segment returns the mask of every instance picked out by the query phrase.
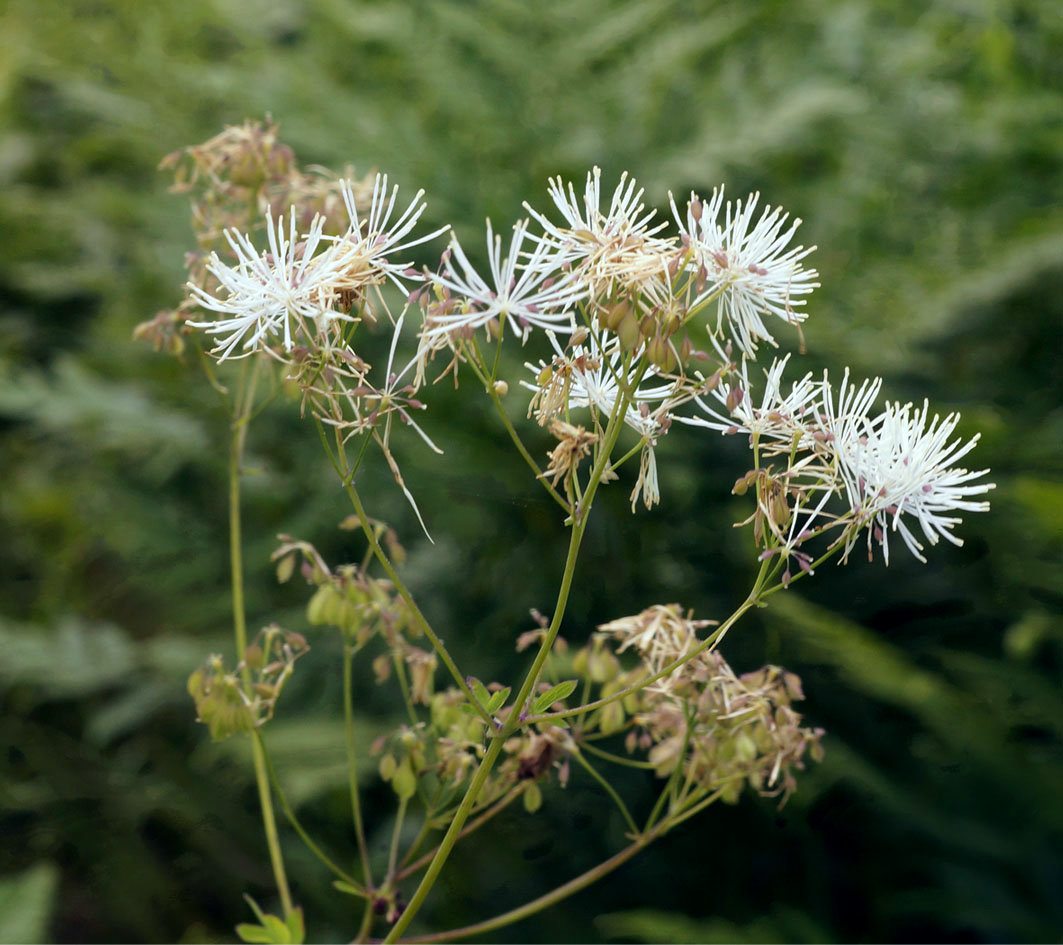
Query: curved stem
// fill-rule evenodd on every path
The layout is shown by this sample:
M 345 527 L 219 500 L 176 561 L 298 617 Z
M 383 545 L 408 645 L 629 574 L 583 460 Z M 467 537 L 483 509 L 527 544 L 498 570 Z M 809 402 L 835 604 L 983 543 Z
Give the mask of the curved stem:
M 472 833 L 508 806 L 521 795 L 529 782 L 525 782 L 510 791 L 482 814 L 471 821 L 463 828 L 459 835 L 459 840 Z M 397 871 L 394 878 L 395 883 L 417 872 L 431 861 L 438 851 L 438 847 L 429 851 L 413 862 Z
M 572 755 L 575 759 L 607 793 L 615 803 L 630 829 L 632 836 L 638 836 L 640 832 L 632 816 L 620 796 L 612 786 L 583 756 L 581 752 L 577 751 Z
M 508 416 L 498 394 L 481 365 L 483 358 L 475 341 L 471 352 L 476 356 L 467 362 L 483 385 L 504 425 L 511 440 L 524 460 L 535 474 L 536 480 L 541 483 L 555 501 L 567 512 L 571 511 L 569 504 L 543 476 L 542 472 L 521 439 Z
M 471 936 L 491 931 L 525 918 L 553 905 L 594 883 L 626 862 L 655 839 L 660 834 L 654 833 L 639 838 L 623 850 L 567 883 L 524 905 L 478 923 L 460 928 L 422 936 L 415 936 L 398 940 L 403 943 L 432 943 L 466 939 Z
M 350 479 L 345 455 L 341 448 L 337 457 L 345 490 L 354 508 L 362 529 L 376 557 L 409 609 L 412 616 L 433 647 L 470 704 L 493 730 L 494 722 L 482 709 L 446 648 L 429 623 L 414 600 L 411 594 L 380 545 L 371 522 L 365 510 L 358 493 Z
M 279 782 L 275 769 L 260 732 L 256 730 L 252 732 L 255 743 L 259 745 L 263 754 L 271 785 L 290 824 L 311 852 L 331 871 L 340 879 L 363 895 L 366 895 L 365 888 L 327 856 L 305 830 L 298 819 Z
M 645 770 L 656 770 L 656 766 L 649 762 L 636 759 L 628 758 L 606 751 L 585 740 L 581 740 L 579 744 L 581 751 L 586 750 L 606 761 L 625 766 Z

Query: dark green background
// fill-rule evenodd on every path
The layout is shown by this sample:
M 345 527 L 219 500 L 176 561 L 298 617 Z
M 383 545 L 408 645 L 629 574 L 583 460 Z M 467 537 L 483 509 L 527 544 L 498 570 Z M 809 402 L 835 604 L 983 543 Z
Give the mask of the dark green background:
M 225 478 L 226 417 L 199 372 L 131 341 L 132 326 L 178 301 L 182 252 L 191 245 L 187 204 L 154 169 L 163 154 L 270 111 L 302 161 L 385 169 L 407 189 L 427 189 L 430 218 L 476 241 L 486 214 L 503 228 L 526 198 L 542 208 L 547 175 L 632 172 L 653 202 L 725 181 L 735 197 L 755 188 L 801 217 L 824 286 L 812 297 L 802 369 L 885 374 L 887 395 L 963 411 L 962 434 L 984 433 L 971 463 L 993 468 L 992 512 L 966 517 L 963 548 L 937 547 L 922 567 L 899 548 L 893 563 L 829 568 L 735 631 L 725 652 L 739 671 L 778 661 L 804 676 L 808 720 L 827 729 L 826 756 L 782 813 L 757 798 L 710 810 L 593 889 L 497 937 L 547 941 L 1057 941 L 1063 933 L 1063 791 L 1060 586 L 1063 507 L 1060 329 L 1063 325 L 1063 9 L 1054 2 L 737 2 L 553 0 L 543 2 L 186 0 L 170 3 L 8 0 L 0 12 L 0 519 L 0 940 L 200 940 L 226 936 L 247 914 L 241 892 L 272 902 L 245 745 L 210 745 L 182 686 L 191 667 L 228 644 Z M 511 650 L 532 606 L 549 611 L 565 535 L 484 405 L 434 390 L 424 426 L 448 453 L 444 464 L 413 442 L 399 453 L 437 542 L 428 547 L 385 471 L 366 483 L 378 514 L 394 522 L 410 549 L 409 578 L 462 664 L 482 677 L 512 680 L 524 664 Z M 576 643 L 599 622 L 673 599 L 717 617 L 740 600 L 752 572 L 747 534 L 729 528 L 747 507 L 728 492 L 746 459 L 741 445 L 676 429 L 660 446 L 662 507 L 630 517 L 626 481 L 602 493 L 564 631 Z M 534 817 L 507 813 L 482 840 L 462 847 L 417 925 L 437 929 L 476 920 L 536 896 L 619 848 L 623 829 L 598 788 L 577 777 Z M 314 540 L 336 563 L 362 550 L 334 525 L 348 511 L 308 427 L 282 406 L 253 429 L 246 515 L 251 620 L 303 629 L 301 589 L 276 586 L 267 560 L 278 530 Z M 316 636 L 267 735 L 304 818 L 337 857 L 351 856 L 344 788 L 335 639 Z M 344 939 L 356 928 L 357 902 L 330 891 L 327 876 L 284 834 L 312 940 Z M 367 778 L 369 820 L 387 837 L 390 793 Z M 384 725 L 396 707 L 370 690 L 363 711 Z M 622 778 L 636 806 L 646 807 L 652 784 Z

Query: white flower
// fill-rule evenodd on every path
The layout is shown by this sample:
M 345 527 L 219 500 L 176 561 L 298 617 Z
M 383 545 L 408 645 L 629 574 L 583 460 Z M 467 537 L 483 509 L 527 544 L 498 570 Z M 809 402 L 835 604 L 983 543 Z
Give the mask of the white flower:
M 711 395 L 727 412 L 697 396 L 694 401 L 708 417 L 676 417 L 681 423 L 709 428 L 725 434 L 742 433 L 757 437 L 758 442 L 769 441 L 763 444 L 774 451 L 785 451 L 812 445 L 810 424 L 815 422 L 820 405 L 821 383 L 813 382 L 811 372 L 792 384 L 789 393 L 783 394 L 782 375 L 790 356 L 775 360 L 765 372 L 764 388 L 757 405 L 748 375 L 748 362 L 744 358 L 737 372 L 711 390 Z
M 296 212 L 293 206 L 286 236 L 283 216 L 275 222 L 268 210 L 265 221 L 269 251 L 259 254 L 248 236 L 233 230 L 225 231 L 225 237 L 236 257 L 237 264 L 229 267 L 213 252 L 207 268 L 218 280 L 220 288 L 213 293 L 190 283 L 191 296 L 200 307 L 229 317 L 209 322 L 188 322 L 191 326 L 205 329 L 208 334 L 224 335 L 212 351 L 223 361 L 239 348 L 245 353 L 234 356 L 244 357 L 260 349 L 274 336 L 282 335 L 285 350 L 292 350 L 294 336 L 301 330 L 306 332 L 308 322 L 348 317 L 332 308 L 338 296 L 337 282 L 342 276 L 344 263 L 334 244 L 315 256 L 322 241 L 323 218 L 316 216 L 303 243 L 297 239 Z
M 916 559 L 925 562 L 924 547 L 904 516 L 914 518 L 927 542 L 933 546 L 942 537 L 956 545 L 964 544 L 951 530 L 963 520 L 949 513 L 960 511 L 987 511 L 988 501 L 972 501 L 971 496 L 984 494 L 996 486 L 992 483 L 976 483 L 988 470 L 970 471 L 953 465 L 976 446 L 979 434 L 964 443 L 960 437 L 949 442 L 960 419 L 958 414 L 929 418 L 929 406 L 926 401 L 921 408 L 887 403 L 884 413 L 865 424 L 867 434 L 835 443 L 839 459 L 839 468 L 849 500 L 858 522 L 869 527 L 869 549 L 872 538 L 881 545 L 887 565 L 889 556 L 888 531 L 897 531 Z M 855 529 L 846 536 L 845 555 L 849 553 L 857 538 Z
M 775 316 L 789 323 L 800 323 L 808 314 L 800 309 L 806 300 L 793 297 L 806 295 L 819 285 L 816 271 L 803 269 L 800 262 L 816 247 L 786 249 L 801 221 L 796 219 L 784 230 L 788 216 L 779 208 L 766 207 L 755 224 L 753 218 L 759 194 L 751 194 L 746 202 L 724 203 L 722 187 L 714 191 L 707 206 L 692 192 L 684 220 L 670 195 L 671 207 L 679 229 L 694 256 L 686 267 L 705 287 L 699 292 L 692 307 L 718 297 L 717 331 L 721 331 L 725 320 L 742 352 L 753 354 L 758 338 L 774 346 L 775 341 L 762 316 Z
M 423 337 L 430 338 L 461 329 L 474 329 L 496 319 L 507 322 L 515 333 L 525 340 L 532 326 L 571 331 L 574 327 L 572 305 L 586 294 L 586 290 L 567 278 L 546 284 L 553 270 L 549 247 L 540 242 L 530 253 L 522 250 L 527 233 L 528 221 L 521 221 L 514 226 L 508 254 L 502 256 L 501 237 L 494 235 L 489 219 L 487 225 L 487 247 L 490 272 L 490 282 L 481 277 L 469 261 L 457 238 L 453 238 L 444 265 L 444 273 L 433 275 L 431 280 L 455 295 L 454 303 L 446 311 L 433 314 L 423 333 Z
M 388 175 L 376 174 L 368 217 L 361 218 L 356 207 L 352 183 L 341 180 L 341 190 L 350 221 L 348 233 L 337 240 L 337 246 L 341 247 L 352 279 L 351 289 L 366 284 L 377 284 L 387 277 L 407 295 L 409 290 L 398 278 L 419 278 L 410 270 L 411 262 L 392 262 L 389 257 L 426 242 L 447 231 L 450 226 L 444 226 L 428 234 L 412 239 L 406 239 L 426 209 L 426 203 L 422 201 L 424 190 L 419 190 L 396 220 L 391 220 L 398 193 L 397 184 L 388 194 Z
M 636 287 L 649 280 L 664 277 L 667 282 L 668 261 L 677 254 L 674 241 L 654 236 L 667 226 L 667 222 L 652 223 L 656 210 L 646 211 L 642 198 L 644 191 L 624 172 L 607 208 L 603 210 L 599 166 L 588 173 L 582 198 L 578 197 L 571 182 L 566 187 L 560 176 L 549 181 L 548 192 L 566 224 L 558 226 L 525 202 L 524 206 L 543 228 L 544 235 L 531 238 L 550 247 L 558 264 L 572 265 L 595 297 L 609 292 L 615 283 L 628 287 Z

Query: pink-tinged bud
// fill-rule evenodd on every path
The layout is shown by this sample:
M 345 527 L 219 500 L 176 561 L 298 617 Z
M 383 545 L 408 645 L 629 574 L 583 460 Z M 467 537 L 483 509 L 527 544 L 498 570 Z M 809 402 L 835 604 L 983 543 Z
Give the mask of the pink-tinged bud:
M 708 273 L 703 263 L 698 266 L 696 278 L 696 292 L 700 295 L 705 289 L 708 278 Z
M 718 250 L 711 253 L 714 260 L 720 268 L 727 268 L 728 264 L 728 259 L 726 254 Z
M 671 259 L 668 265 L 668 272 L 670 277 L 674 279 L 679 270 L 683 257 L 682 255 L 677 255 Z
M 729 391 L 725 402 L 729 411 L 733 413 L 742 402 L 744 397 L 744 392 L 742 388 L 739 384 L 734 384 Z
M 689 203 L 690 216 L 696 221 L 700 221 L 703 214 L 703 205 L 699 198 L 695 196 Z
M 549 278 L 544 279 L 541 285 L 542 289 L 547 289 L 553 286 L 556 280 L 552 277 L 547 277 Z
M 781 580 L 784 587 L 788 587 L 792 579 L 792 575 L 788 567 L 783 573 L 781 577 Z
M 925 494 L 929 494 L 933 491 L 933 487 L 929 484 L 926 484 L 921 487 L 921 491 Z

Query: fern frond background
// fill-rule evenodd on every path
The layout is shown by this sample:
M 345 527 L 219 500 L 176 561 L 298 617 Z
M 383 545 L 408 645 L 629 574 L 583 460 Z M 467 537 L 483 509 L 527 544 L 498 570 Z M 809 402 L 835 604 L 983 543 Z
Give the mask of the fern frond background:
M 248 769 L 236 746 L 208 746 L 182 687 L 191 666 L 228 643 L 224 516 L 225 418 L 195 372 L 130 341 L 132 326 L 178 298 L 188 208 L 154 169 L 163 154 L 269 111 L 303 161 L 384 169 L 405 187 L 427 189 L 432 222 L 450 222 L 474 245 L 485 215 L 501 225 L 542 200 L 547 176 L 632 172 L 655 202 L 724 181 L 736 196 L 754 189 L 802 218 L 822 280 L 807 327 L 808 366 L 885 374 L 888 395 L 963 411 L 963 434 L 984 430 L 977 461 L 994 469 L 993 511 L 964 524 L 965 548 L 939 548 L 926 568 L 908 561 L 827 570 L 727 641 L 736 667 L 782 662 L 804 676 L 808 718 L 828 729 L 827 757 L 781 814 L 765 801 L 709 812 L 599 886 L 501 936 L 538 941 L 1057 941 L 1063 932 L 1063 728 L 1061 582 L 1063 535 L 1063 199 L 1063 12 L 1049 0 L 712 2 L 669 0 L 305 0 L 187 0 L 179 5 L 79 0 L 8 0 L 0 11 L 0 515 L 4 537 L 0 580 L 0 941 L 225 940 L 241 917 L 241 892 L 270 897 Z M 526 566 L 556 555 L 557 527 L 485 413 L 473 422 L 442 389 L 430 410 L 431 431 L 454 467 L 409 450 L 403 463 L 438 541 L 428 548 L 384 475 L 371 486 L 380 515 L 395 522 L 410 547 L 413 581 L 456 649 L 487 679 L 517 672 L 512 643 L 533 605 L 548 610 L 553 575 Z M 605 493 L 565 632 L 576 641 L 600 620 L 676 599 L 708 616 L 726 611 L 748 578 L 741 502 L 727 494 L 744 461 L 740 448 L 670 439 L 661 446 L 662 508 L 631 519 L 624 489 Z M 422 916 L 435 929 L 467 923 L 538 895 L 616 849 L 623 832 L 597 788 L 577 781 L 533 818 L 515 814 L 473 845 Z M 353 553 L 330 472 L 295 415 L 279 409 L 256 429 L 247 493 L 251 619 L 303 627 L 297 592 L 275 586 L 267 558 L 279 530 L 311 538 L 336 559 Z M 333 647 L 322 639 L 301 665 L 271 737 L 306 820 L 336 856 L 348 856 Z M 352 909 L 292 841 L 288 846 L 314 940 L 350 937 Z M 370 821 L 387 837 L 388 792 L 368 783 Z M 368 687 L 364 714 L 381 722 L 395 707 Z

